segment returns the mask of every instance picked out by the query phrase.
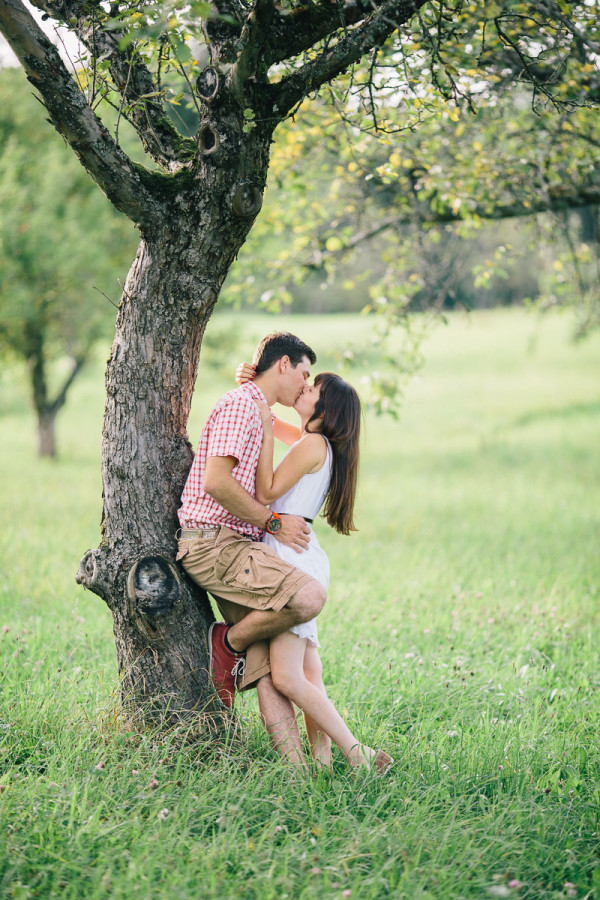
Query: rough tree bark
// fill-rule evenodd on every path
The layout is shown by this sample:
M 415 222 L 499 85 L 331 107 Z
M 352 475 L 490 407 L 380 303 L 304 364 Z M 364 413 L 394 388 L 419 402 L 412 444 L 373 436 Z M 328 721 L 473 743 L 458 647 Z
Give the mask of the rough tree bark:
M 79 570 L 78 581 L 104 598 L 113 612 L 115 637 L 124 698 L 130 707 L 153 706 L 173 719 L 210 705 L 212 695 L 207 686 L 206 630 L 213 618 L 206 598 L 173 563 L 177 528 L 176 509 L 192 458 L 186 430 L 202 337 L 225 276 L 253 221 L 265 181 L 269 137 L 256 135 L 251 154 L 240 153 L 231 128 L 228 133 L 232 155 L 237 157 L 237 172 L 203 163 L 195 176 L 203 191 L 174 192 L 159 228 L 144 237 L 126 282 L 106 377 L 107 398 L 104 425 L 102 460 L 104 511 L 101 549 L 88 552 Z
M 206 595 L 190 583 L 174 563 L 176 510 L 192 457 L 186 429 L 203 333 L 225 277 L 261 206 L 268 165 L 268 152 L 275 120 L 247 131 L 243 92 L 223 89 L 222 77 L 216 69 L 205 73 L 204 114 L 197 143 L 175 139 L 169 153 L 164 150 L 172 129 L 150 129 L 148 141 L 171 175 L 152 174 L 132 165 L 88 108 L 54 50 L 18 1 L 0 5 L 0 20 L 29 77 L 41 93 L 51 118 L 114 203 L 138 223 L 143 237 L 124 286 L 106 378 L 107 395 L 102 452 L 104 503 L 101 546 L 85 553 L 76 580 L 105 600 L 112 613 L 123 699 L 130 713 L 159 714 L 172 722 L 211 705 L 213 695 L 208 686 L 206 632 L 212 617 Z M 174 164 L 175 148 L 185 160 Z

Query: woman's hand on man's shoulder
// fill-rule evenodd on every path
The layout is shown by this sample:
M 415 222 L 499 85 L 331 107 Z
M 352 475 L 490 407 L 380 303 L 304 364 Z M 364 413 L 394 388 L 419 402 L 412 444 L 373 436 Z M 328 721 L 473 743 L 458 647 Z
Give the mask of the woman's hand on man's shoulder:
M 256 374 L 254 365 L 246 362 L 241 362 L 236 369 L 235 378 L 236 383 L 241 386 L 249 381 L 254 380 Z
M 271 409 L 267 403 L 259 399 L 253 398 L 253 401 L 258 409 L 260 414 L 263 427 L 272 427 L 273 414 Z

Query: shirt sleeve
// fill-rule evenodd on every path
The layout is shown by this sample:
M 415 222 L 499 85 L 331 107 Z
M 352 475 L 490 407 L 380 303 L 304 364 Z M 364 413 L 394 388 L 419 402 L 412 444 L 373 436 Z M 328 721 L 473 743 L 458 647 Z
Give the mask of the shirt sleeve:
M 236 398 L 225 404 L 217 411 L 211 427 L 207 445 L 207 457 L 220 457 L 233 456 L 239 463 L 242 458 L 246 447 L 256 429 L 256 415 L 245 398 Z

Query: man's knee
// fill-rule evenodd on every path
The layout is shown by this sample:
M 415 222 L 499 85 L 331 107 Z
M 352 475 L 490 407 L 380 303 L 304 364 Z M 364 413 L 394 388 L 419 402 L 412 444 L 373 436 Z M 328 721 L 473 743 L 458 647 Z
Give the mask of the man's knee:
M 273 689 L 273 683 L 272 679 L 271 674 L 267 673 L 267 674 L 261 676 L 256 683 L 256 689 L 259 696 L 263 694 L 268 694 L 272 693 Z
M 260 678 L 256 685 L 257 689 L 260 715 L 264 725 L 270 731 L 276 733 L 282 729 L 287 730 L 295 721 L 295 712 L 288 697 L 284 696 L 278 689 L 273 678 L 269 673 Z
M 271 674 L 265 674 L 259 678 L 256 684 L 256 688 L 261 716 L 265 722 L 271 718 L 269 712 L 272 704 L 278 693 L 274 685 Z
M 285 608 L 294 616 L 294 624 L 300 624 L 306 622 L 315 617 L 321 612 L 326 600 L 326 590 L 318 581 L 312 581 L 302 587 L 290 600 Z
M 273 672 L 264 675 L 257 681 L 256 686 L 259 701 L 259 705 L 262 707 L 265 703 L 269 703 L 275 700 L 277 701 L 281 699 L 281 693 L 277 685 Z

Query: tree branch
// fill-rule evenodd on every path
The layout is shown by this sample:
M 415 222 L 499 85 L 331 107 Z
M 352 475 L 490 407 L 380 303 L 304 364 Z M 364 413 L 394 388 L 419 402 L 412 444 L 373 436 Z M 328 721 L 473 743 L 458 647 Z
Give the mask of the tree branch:
M 440 224 L 459 221 L 466 218 L 477 217 L 487 220 L 498 220 L 510 218 L 520 218 L 546 212 L 558 212 L 567 209 L 575 209 L 600 203 L 600 184 L 594 183 L 573 188 L 562 183 L 553 187 L 548 188 L 545 196 L 524 200 L 515 200 L 511 203 L 494 205 L 490 210 L 489 204 L 481 204 L 469 209 L 467 216 L 461 214 L 452 210 L 450 206 L 438 211 L 432 212 L 429 216 L 425 210 L 422 221 L 431 224 Z
M 414 210 L 408 210 L 396 216 L 390 216 L 372 227 L 351 235 L 339 249 L 333 250 L 320 249 L 303 260 L 301 264 L 307 268 L 320 268 L 327 259 L 336 259 L 385 232 L 408 225 L 433 226 L 459 222 L 472 217 L 487 220 L 500 220 L 514 218 L 522 218 L 547 212 L 556 213 L 600 204 L 600 184 L 591 183 L 587 185 L 571 188 L 563 183 L 549 190 L 546 196 L 526 201 L 516 200 L 511 203 L 493 205 L 490 209 L 490 204 L 482 204 L 469 208 L 467 216 L 454 209 L 451 205 L 433 210 L 430 206 L 421 205 L 417 216 Z
M 398 216 L 394 216 L 380 221 L 375 225 L 360 232 L 356 232 L 345 241 L 342 247 L 336 250 L 318 249 L 314 251 L 312 255 L 303 261 L 302 265 L 307 268 L 314 268 L 319 269 L 327 258 L 337 258 L 354 249 L 358 246 L 371 240 L 379 235 L 400 225 L 409 222 L 413 222 L 412 217 L 405 220 Z
M 256 0 L 253 10 L 249 13 L 237 43 L 237 59 L 231 74 L 231 82 L 238 94 L 242 95 L 244 85 L 247 79 L 257 74 L 258 62 L 261 52 L 270 32 L 270 28 L 275 12 L 274 0 Z
M 73 365 L 71 371 L 65 380 L 62 387 L 59 391 L 54 399 L 49 405 L 50 412 L 55 415 L 65 404 L 68 392 L 74 381 L 82 369 L 88 358 L 91 344 L 84 351 L 73 360 Z
M 385 0 L 367 19 L 341 37 L 334 46 L 321 52 L 318 56 L 270 88 L 270 98 L 278 118 L 282 118 L 308 95 L 343 72 L 370 50 L 379 46 L 402 25 L 406 24 L 426 0 Z
M 562 24 L 572 35 L 580 48 L 585 47 L 595 55 L 600 54 L 600 44 L 592 39 L 575 24 L 575 20 L 565 15 L 561 10 L 558 4 L 550 0 L 542 0 L 541 7 L 546 10 L 549 16 Z
M 268 65 L 272 65 L 292 58 L 307 50 L 337 30 L 351 26 L 366 18 L 379 4 L 373 0 L 348 0 L 341 2 L 334 0 L 323 0 L 288 12 L 280 11 L 272 23 L 269 36 L 269 49 L 267 53 Z
M 102 123 L 89 107 L 84 97 L 63 63 L 57 50 L 45 35 L 20 0 L 0 0 L 0 29 L 20 61 L 30 82 L 40 93 L 52 123 L 73 149 L 83 165 L 116 207 L 143 228 L 151 224 L 156 214 L 158 202 L 149 188 L 153 175 L 142 168 L 134 165 L 127 155 L 120 149 Z
M 128 107 L 128 117 L 138 133 L 146 150 L 152 158 L 168 171 L 175 171 L 181 167 L 183 161 L 196 149 L 195 142 L 182 136 L 167 117 L 162 102 L 157 95 L 157 87 L 149 70 L 137 59 L 132 44 L 122 51 L 118 47 L 123 34 L 104 29 L 99 18 L 107 15 L 99 3 L 82 0 L 29 0 L 34 6 L 62 22 L 73 31 L 72 19 L 77 19 L 76 33 L 94 58 L 108 60 L 111 77 Z

